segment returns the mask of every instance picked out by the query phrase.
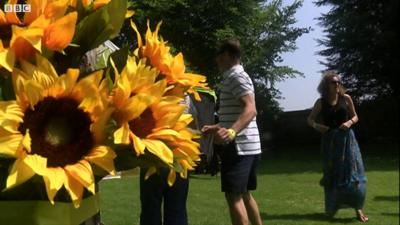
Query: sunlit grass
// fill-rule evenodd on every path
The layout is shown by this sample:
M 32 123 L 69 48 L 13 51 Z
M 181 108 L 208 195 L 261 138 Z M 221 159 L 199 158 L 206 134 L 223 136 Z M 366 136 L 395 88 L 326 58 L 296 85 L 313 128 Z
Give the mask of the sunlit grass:
M 264 156 L 259 170 L 258 183 L 258 188 L 254 195 L 259 205 L 260 211 L 265 224 L 278 225 L 314 225 L 337 224 L 359 224 L 352 209 L 341 209 L 333 220 L 327 220 L 324 214 L 323 190 L 318 183 L 321 176 L 320 171 L 321 164 L 315 147 L 309 150 L 304 148 L 299 151 L 285 149 L 275 153 L 271 152 Z M 399 225 L 399 169 L 398 150 L 369 149 L 364 155 L 365 166 L 367 170 L 368 183 L 365 210 L 370 219 L 369 225 Z M 220 191 L 220 184 L 219 177 L 211 177 L 207 175 L 201 175 L 193 174 L 190 179 L 190 190 L 188 202 L 189 225 L 229 225 L 230 221 L 227 206 L 223 195 Z M 102 219 L 105 225 L 134 225 L 139 224 L 140 206 L 138 176 L 131 176 L 116 180 L 101 181 Z

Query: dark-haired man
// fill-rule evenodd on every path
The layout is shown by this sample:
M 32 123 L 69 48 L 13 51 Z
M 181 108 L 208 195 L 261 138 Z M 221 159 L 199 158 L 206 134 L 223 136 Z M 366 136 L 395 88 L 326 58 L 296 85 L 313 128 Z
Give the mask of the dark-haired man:
M 216 60 L 219 69 L 222 73 L 223 79 L 220 97 L 219 118 L 219 123 L 215 125 L 204 126 L 202 130 L 205 133 L 214 133 L 214 137 L 215 143 L 222 146 L 221 161 L 221 188 L 225 195 L 229 207 L 232 224 L 237 225 L 246 225 L 250 223 L 253 225 L 261 225 L 262 222 L 257 204 L 250 191 L 256 189 L 256 169 L 261 153 L 260 141 L 256 118 L 257 111 L 255 106 L 254 87 L 252 81 L 249 76 L 244 70 L 240 62 L 241 54 L 240 42 L 233 40 L 228 40 L 221 45 L 218 51 Z

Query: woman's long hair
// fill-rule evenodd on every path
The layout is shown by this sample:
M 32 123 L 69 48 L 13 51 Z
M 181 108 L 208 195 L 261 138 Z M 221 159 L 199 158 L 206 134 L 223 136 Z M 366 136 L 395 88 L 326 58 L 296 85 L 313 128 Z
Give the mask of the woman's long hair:
M 336 72 L 332 71 L 328 71 L 324 73 L 322 78 L 319 84 L 317 89 L 320 94 L 322 98 L 327 98 L 329 95 L 329 87 L 330 83 L 334 77 L 336 77 L 340 78 L 340 77 Z M 340 82 L 339 84 L 339 95 L 342 96 L 346 93 L 346 90 Z

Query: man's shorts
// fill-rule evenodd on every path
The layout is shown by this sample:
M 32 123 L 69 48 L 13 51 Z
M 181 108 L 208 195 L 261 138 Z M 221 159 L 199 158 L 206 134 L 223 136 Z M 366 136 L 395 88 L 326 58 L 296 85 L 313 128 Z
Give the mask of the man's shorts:
M 260 154 L 254 155 L 238 155 L 236 149 L 234 142 L 227 145 L 222 147 L 221 158 L 221 188 L 222 192 L 231 193 L 235 193 L 239 194 L 249 192 L 247 191 L 255 190 L 257 186 L 256 169 L 258 165 L 260 158 Z

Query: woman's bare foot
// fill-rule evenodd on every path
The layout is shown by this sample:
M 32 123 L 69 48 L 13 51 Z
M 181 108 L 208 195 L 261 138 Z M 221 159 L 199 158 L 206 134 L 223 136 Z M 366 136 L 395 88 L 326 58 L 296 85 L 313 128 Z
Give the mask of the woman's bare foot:
M 368 222 L 369 218 L 365 215 L 361 209 L 357 210 L 356 209 L 357 218 L 360 222 L 364 223 Z

